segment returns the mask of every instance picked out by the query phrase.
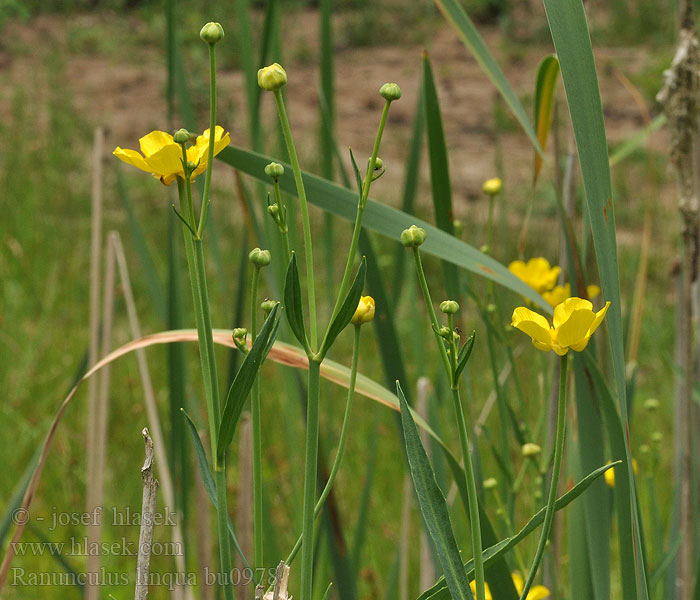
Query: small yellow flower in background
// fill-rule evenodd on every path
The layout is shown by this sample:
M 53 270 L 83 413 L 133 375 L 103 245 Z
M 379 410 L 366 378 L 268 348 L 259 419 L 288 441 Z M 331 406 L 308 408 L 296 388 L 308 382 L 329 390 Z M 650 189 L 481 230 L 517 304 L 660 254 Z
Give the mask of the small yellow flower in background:
M 114 155 L 124 162 L 151 174 L 166 185 L 170 185 L 177 176 L 184 177 L 181 146 L 175 142 L 172 135 L 161 131 L 154 131 L 139 139 L 141 153 L 134 150 L 117 148 L 113 151 Z M 196 142 L 186 150 L 187 161 L 197 165 L 192 174 L 192 179 L 205 170 L 207 165 L 210 133 L 208 128 L 204 133 L 196 138 Z M 230 137 L 221 126 L 216 126 L 215 131 L 214 156 L 230 144 Z
M 526 263 L 522 261 L 518 260 L 511 262 L 508 267 L 509 271 L 522 280 L 540 294 L 553 288 L 561 270 L 559 266 L 551 267 L 547 259 L 540 257 L 532 258 Z
M 490 589 L 487 583 L 485 583 L 485 600 L 493 600 L 492 593 L 491 595 Z M 476 584 L 475 580 L 470 581 L 470 586 L 472 593 L 473 596 L 476 597 Z
M 550 291 L 542 292 L 542 297 L 553 307 L 554 307 L 563 302 L 568 298 L 571 297 L 571 286 L 568 282 L 564 286 L 557 285 Z M 594 299 L 600 294 L 601 290 L 599 286 L 595 285 L 589 285 L 586 289 L 588 299 Z
M 482 189 L 484 193 L 490 196 L 494 196 L 498 194 L 502 189 L 502 180 L 497 177 L 486 180 L 483 184 Z
M 526 600 L 543 600 L 550 597 L 550 591 L 545 586 L 537 585 L 531 588 L 527 595 Z M 524 586 L 524 579 L 517 573 L 513 573 L 512 578 L 518 594 L 521 594 Z
M 360 325 L 372 321 L 375 313 L 375 300 L 370 296 L 361 296 L 358 306 L 351 320 L 351 324 Z
M 573 296 L 554 308 L 553 327 L 549 325 L 546 318 L 525 307 L 519 307 L 514 310 L 511 325 L 519 329 L 530 336 L 535 347 L 546 352 L 553 350 L 560 356 L 565 355 L 569 349 L 579 352 L 585 349 L 591 336 L 602 322 L 610 305 L 609 300 L 600 311 L 594 312 L 590 301 Z
M 610 487 L 614 489 L 615 483 L 615 467 L 605 470 L 604 476 L 606 484 Z M 633 458 L 632 461 L 634 474 L 637 475 L 638 471 L 638 465 L 637 460 Z M 609 461 L 605 464 L 611 464 L 612 461 Z
M 258 70 L 257 77 L 259 87 L 267 91 L 274 91 L 284 86 L 287 82 L 287 75 L 285 70 L 279 63 L 274 63 Z

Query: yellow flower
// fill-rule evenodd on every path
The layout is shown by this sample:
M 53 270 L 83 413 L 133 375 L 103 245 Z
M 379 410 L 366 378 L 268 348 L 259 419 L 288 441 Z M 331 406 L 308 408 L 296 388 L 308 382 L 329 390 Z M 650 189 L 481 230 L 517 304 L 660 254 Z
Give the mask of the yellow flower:
M 545 258 L 540 257 L 536 258 L 531 258 L 526 264 L 522 261 L 518 260 L 511 262 L 508 268 L 508 270 L 522 280 L 540 294 L 553 288 L 560 273 L 560 267 L 551 267 L 549 262 Z
M 151 174 L 166 185 L 170 185 L 177 176 L 184 177 L 181 146 L 175 142 L 172 135 L 161 131 L 154 131 L 139 139 L 141 153 L 134 150 L 117 148 L 112 152 L 115 156 L 127 163 Z M 208 157 L 209 137 L 209 128 L 204 133 L 196 138 L 196 143 L 186 149 L 187 161 L 197 165 L 192 174 L 192 179 L 206 169 Z M 215 132 L 214 155 L 216 155 L 230 143 L 229 133 L 225 133 L 222 127 L 216 125 Z
M 569 283 L 567 283 L 563 286 L 558 285 L 551 290 L 542 293 L 542 297 L 553 307 L 555 307 L 571 296 L 571 287 Z M 587 295 L 589 299 L 593 299 L 600 294 L 600 287 L 596 285 L 589 285 L 586 289 Z
M 485 583 L 485 600 L 493 600 L 490 590 L 490 589 L 487 583 Z M 470 581 L 470 586 L 472 593 L 472 594 L 476 599 L 476 584 L 475 580 Z
M 530 589 L 525 600 L 543 600 L 550 597 L 550 591 L 545 586 L 537 585 Z M 523 578 L 517 573 L 513 573 L 512 578 L 518 594 L 522 594 L 524 583 Z
M 351 320 L 351 324 L 360 325 L 372 321 L 375 313 L 375 300 L 370 296 L 361 296 L 358 306 Z
M 602 322 L 609 306 L 609 302 L 597 313 L 593 311 L 591 302 L 582 298 L 573 297 L 556 306 L 554 312 L 552 328 L 546 318 L 525 307 L 519 307 L 514 310 L 511 325 L 519 329 L 530 336 L 535 347 L 546 352 L 553 350 L 560 356 L 565 355 L 569 349 L 579 352 L 585 349 L 592 334 Z
M 615 467 L 605 470 L 604 476 L 606 484 L 610 487 L 614 489 L 615 483 Z M 633 457 L 632 461 L 634 474 L 637 475 L 638 469 L 638 465 L 637 461 Z M 605 464 L 611 464 L 612 461 L 609 461 Z
M 501 192 L 502 186 L 502 180 L 497 177 L 495 178 L 489 179 L 484 182 L 482 187 L 482 191 L 486 194 L 490 196 L 494 196 Z

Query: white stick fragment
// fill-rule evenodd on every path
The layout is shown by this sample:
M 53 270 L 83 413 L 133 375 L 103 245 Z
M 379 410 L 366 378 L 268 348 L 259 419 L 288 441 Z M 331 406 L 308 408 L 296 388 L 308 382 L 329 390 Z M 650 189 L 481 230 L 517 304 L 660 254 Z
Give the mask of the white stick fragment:
M 146 459 L 141 470 L 143 485 L 141 520 L 138 551 L 136 585 L 135 590 L 135 600 L 145 600 L 148 595 L 148 585 L 152 542 L 153 538 L 157 496 L 158 482 L 154 477 L 152 471 L 154 456 L 153 443 L 147 428 L 143 428 L 142 434 L 144 438 Z

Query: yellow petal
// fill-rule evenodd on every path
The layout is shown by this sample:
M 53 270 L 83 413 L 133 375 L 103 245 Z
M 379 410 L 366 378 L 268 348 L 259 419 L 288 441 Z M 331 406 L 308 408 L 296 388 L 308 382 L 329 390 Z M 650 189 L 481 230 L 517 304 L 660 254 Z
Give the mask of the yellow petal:
M 610 301 L 608 301 L 602 309 L 595 314 L 595 318 L 590 327 L 588 333 L 589 336 L 593 334 L 593 333 L 599 326 L 602 322 L 608 309 L 610 305 Z
M 192 158 L 193 162 L 201 161 L 200 164 L 206 164 L 208 157 L 209 140 L 210 136 L 210 131 L 208 128 L 203 134 L 197 137 L 195 145 L 191 149 L 196 158 Z M 228 133 L 224 133 L 223 127 L 217 125 L 215 128 L 214 145 L 214 157 L 230 143 L 230 137 Z M 190 155 L 188 150 L 188 159 Z
M 586 335 L 586 337 L 582 340 L 581 341 L 576 343 L 569 346 L 572 350 L 579 352 L 582 352 L 587 346 L 590 339 L 590 335 Z
M 568 319 L 557 328 L 557 341 L 560 346 L 565 347 L 570 347 L 583 341 L 589 334 L 589 329 L 596 317 L 592 310 L 583 308 L 574 311 L 569 315 Z
M 143 137 L 139 141 L 141 151 L 146 158 L 156 153 L 166 146 L 175 144 L 172 135 L 161 131 L 152 131 L 152 132 Z M 176 144 L 175 148 L 179 148 Z
M 117 147 L 113 152 L 114 155 L 124 162 L 147 172 L 152 173 L 151 169 L 145 161 L 142 155 L 137 152 L 138 151 Z
M 566 300 L 571 294 L 571 287 L 568 283 L 563 286 L 558 286 L 554 287 L 551 291 L 542 292 L 542 296 L 553 308 Z
M 564 356 L 568 352 L 569 348 L 567 347 L 563 347 L 556 343 L 552 343 L 552 349 L 554 350 L 556 354 L 560 356 Z
M 493 600 L 489 587 L 487 583 L 484 583 L 485 589 L 485 600 Z M 476 583 L 473 579 L 470 583 L 470 587 L 473 595 L 476 597 Z
M 587 286 L 587 294 L 588 298 L 592 300 L 593 299 L 597 297 L 600 293 L 601 292 L 601 288 L 599 286 L 595 285 L 591 285 Z
M 592 312 L 592 305 L 590 301 L 576 297 L 572 297 L 567 299 L 563 302 L 555 307 L 553 319 L 554 328 L 558 329 L 563 323 L 567 321 L 570 315 L 575 311 L 581 309 L 587 309 Z
M 526 600 L 543 600 L 550 597 L 550 591 L 546 587 L 541 585 L 538 585 L 531 588 L 527 595 Z
M 519 595 L 521 594 L 524 586 L 524 581 L 522 577 L 519 573 L 513 573 L 512 575 L 512 579 L 517 591 Z
M 549 323 L 544 317 L 533 311 L 525 307 L 519 307 L 514 310 L 512 317 L 512 326 L 516 327 L 531 337 L 535 346 L 541 350 L 548 351 L 551 346 L 552 340 Z
M 174 143 L 165 146 L 155 153 L 146 157 L 146 162 L 154 173 L 164 176 L 169 176 L 178 174 L 183 172 L 182 161 L 182 155 L 180 147 Z

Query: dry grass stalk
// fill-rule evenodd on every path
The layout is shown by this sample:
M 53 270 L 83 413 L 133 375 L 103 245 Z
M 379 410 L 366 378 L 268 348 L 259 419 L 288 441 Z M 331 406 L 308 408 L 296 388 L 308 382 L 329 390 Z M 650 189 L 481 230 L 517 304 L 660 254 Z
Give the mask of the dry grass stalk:
M 154 445 L 147 428 L 143 428 L 142 433 L 144 440 L 146 457 L 141 472 L 143 483 L 143 488 L 140 531 L 139 539 L 135 593 L 135 600 L 145 600 L 148 596 L 151 549 L 153 541 L 154 526 L 156 510 L 157 492 L 159 485 L 152 472 L 154 457 Z

